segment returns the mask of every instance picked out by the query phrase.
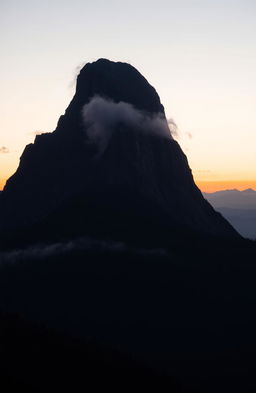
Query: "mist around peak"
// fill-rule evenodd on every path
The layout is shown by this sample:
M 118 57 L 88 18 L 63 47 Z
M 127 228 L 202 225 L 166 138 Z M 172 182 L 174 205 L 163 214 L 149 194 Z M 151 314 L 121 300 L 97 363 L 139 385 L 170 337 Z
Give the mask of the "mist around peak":
M 123 101 L 115 102 L 110 99 L 95 95 L 88 104 L 84 105 L 82 111 L 82 117 L 85 128 L 85 133 L 87 142 L 98 145 L 97 146 L 99 154 L 103 153 L 107 147 L 110 139 L 117 126 L 120 125 L 136 130 L 137 132 L 148 133 L 157 136 L 161 138 L 172 139 L 171 132 L 167 121 L 163 113 L 151 114 L 137 109 L 131 104 Z

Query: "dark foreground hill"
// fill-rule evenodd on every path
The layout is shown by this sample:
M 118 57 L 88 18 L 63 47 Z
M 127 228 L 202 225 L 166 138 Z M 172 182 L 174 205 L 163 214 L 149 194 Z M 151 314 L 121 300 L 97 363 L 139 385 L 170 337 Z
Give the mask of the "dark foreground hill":
M 131 359 L 131 366 L 121 372 L 116 366 L 114 358 L 109 367 L 101 366 L 101 354 L 97 355 L 99 364 L 94 371 L 98 380 L 109 370 L 110 380 L 104 385 L 108 386 L 120 376 L 139 372 L 146 385 L 155 375 L 159 382 L 166 381 L 178 390 L 208 393 L 223 392 L 255 392 L 256 319 L 254 310 L 256 300 L 255 281 L 256 277 L 255 258 L 255 243 L 243 242 L 238 246 L 237 242 L 222 245 L 216 242 L 172 250 L 132 248 L 120 243 L 99 242 L 88 239 L 79 239 L 66 244 L 54 244 L 9 252 L 1 255 L 2 262 L 0 278 L 0 309 L 21 315 L 26 320 L 55 330 L 57 336 L 48 345 L 48 354 L 53 353 L 56 358 L 57 376 L 62 369 L 62 352 L 66 360 L 64 380 L 70 366 L 70 374 L 81 380 L 87 377 L 87 368 L 91 370 L 89 365 L 84 369 L 80 363 L 78 355 L 71 351 L 71 359 L 66 359 L 69 352 L 64 341 L 60 346 L 58 336 L 72 337 L 81 341 L 81 352 L 86 353 L 86 344 L 92 340 L 101 348 L 107 348 L 106 356 L 112 358 L 111 351 L 120 353 L 122 357 Z M 22 334 L 14 333 L 20 336 L 16 354 L 12 346 L 12 354 L 15 359 L 22 358 L 19 347 L 23 341 Z M 11 360 L 13 376 L 20 379 L 18 364 Z M 39 360 L 40 367 L 40 351 L 35 355 Z M 47 366 L 46 381 L 50 378 Z M 30 381 L 29 376 L 25 373 L 25 381 Z M 73 367 L 79 367 L 76 374 Z M 39 345 L 44 338 L 39 337 Z M 83 383 L 80 391 L 85 391 Z
M 113 392 L 131 391 L 136 385 L 136 389 L 154 389 L 173 393 L 184 392 L 184 388 L 175 379 L 150 367 L 129 354 L 125 354 L 104 345 L 100 345 L 92 339 L 88 340 L 79 339 L 67 334 L 47 328 L 43 325 L 30 322 L 15 314 L 0 313 L 0 338 L 2 363 L 0 373 L 0 389 L 2 393 L 25 391 L 29 393 L 84 392 L 95 392 L 99 389 L 109 389 Z

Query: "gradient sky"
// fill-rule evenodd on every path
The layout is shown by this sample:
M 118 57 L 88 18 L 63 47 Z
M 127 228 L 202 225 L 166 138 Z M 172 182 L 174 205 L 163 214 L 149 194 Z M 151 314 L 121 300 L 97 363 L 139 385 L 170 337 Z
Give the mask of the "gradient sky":
M 157 90 L 165 107 L 167 117 L 174 119 L 179 128 L 178 140 L 187 156 L 196 181 L 205 190 L 227 188 L 256 188 L 256 119 L 255 115 L 256 93 L 256 0 L 190 0 L 126 1 L 118 0 L 98 1 L 74 0 L 70 1 L 0 0 L 0 40 L 1 50 L 0 77 L 1 81 L 0 102 L 0 188 L 17 167 L 20 156 L 26 144 L 34 141 L 35 132 L 48 132 L 54 130 L 59 117 L 65 110 L 74 93 L 75 79 L 79 69 L 84 63 L 94 61 L 101 57 L 128 62 L 135 66 Z

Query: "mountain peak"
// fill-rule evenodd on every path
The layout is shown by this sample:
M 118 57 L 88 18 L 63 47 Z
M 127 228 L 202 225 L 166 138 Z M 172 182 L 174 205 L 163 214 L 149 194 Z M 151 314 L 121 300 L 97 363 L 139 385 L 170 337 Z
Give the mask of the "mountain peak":
M 49 236 L 50 227 L 54 236 L 70 236 L 89 234 L 119 237 L 125 240 L 136 236 L 147 241 L 148 237 L 166 239 L 178 233 L 193 233 L 232 237 L 238 236 L 234 229 L 217 213 L 203 197 L 194 182 L 186 157 L 178 144 L 171 136 L 160 99 L 156 91 L 134 67 L 126 63 L 115 62 L 105 59 L 100 59 L 95 62 L 86 64 L 81 70 L 77 78 L 76 92 L 64 115 L 62 115 L 54 132 L 37 136 L 34 143 L 27 146 L 23 152 L 17 172 L 8 180 L 1 197 L 2 231 L 6 232 L 8 228 L 21 230 L 36 225 Z
M 131 104 L 137 109 L 151 113 L 164 113 L 164 109 L 160 101 L 160 99 L 156 91 L 135 67 L 127 63 L 110 61 L 110 60 L 102 58 L 92 63 L 88 63 L 83 67 L 78 75 L 76 93 L 75 97 L 82 102 L 87 103 L 93 96 L 98 95 L 110 99 L 115 102 L 125 102 Z
M 70 134 L 70 130 L 76 130 L 76 135 L 83 134 L 84 126 L 81 114 L 84 107 L 87 104 L 95 97 L 101 97 L 112 102 L 117 103 L 123 102 L 131 105 L 137 110 L 151 116 L 161 115 L 166 122 L 164 108 L 156 91 L 138 70 L 128 63 L 116 62 L 106 59 L 101 58 L 96 61 L 91 63 L 87 63 L 80 71 L 77 77 L 76 90 L 75 94 L 73 98 L 65 112 L 60 118 L 56 129 L 56 133 L 66 134 L 68 138 L 75 137 L 74 133 Z

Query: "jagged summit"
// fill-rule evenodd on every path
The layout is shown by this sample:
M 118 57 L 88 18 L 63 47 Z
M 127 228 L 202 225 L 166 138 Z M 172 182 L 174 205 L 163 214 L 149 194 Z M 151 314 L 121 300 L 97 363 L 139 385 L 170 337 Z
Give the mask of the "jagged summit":
M 164 236 L 170 240 L 175 233 L 194 233 L 228 237 L 235 237 L 239 235 L 224 218 L 212 208 L 195 185 L 186 157 L 175 140 L 166 136 L 167 123 L 162 105 L 156 91 L 138 71 L 129 64 L 101 59 L 93 63 L 86 64 L 78 75 L 76 92 L 64 115 L 60 117 L 57 128 L 54 132 L 37 136 L 34 143 L 27 146 L 22 154 L 19 167 L 14 175 L 9 179 L 1 196 L 2 231 L 6 232 L 18 229 L 40 227 L 46 237 L 50 234 L 69 237 L 82 234 L 104 235 L 125 240 L 131 237 L 146 238 L 149 232 L 153 238 Z

